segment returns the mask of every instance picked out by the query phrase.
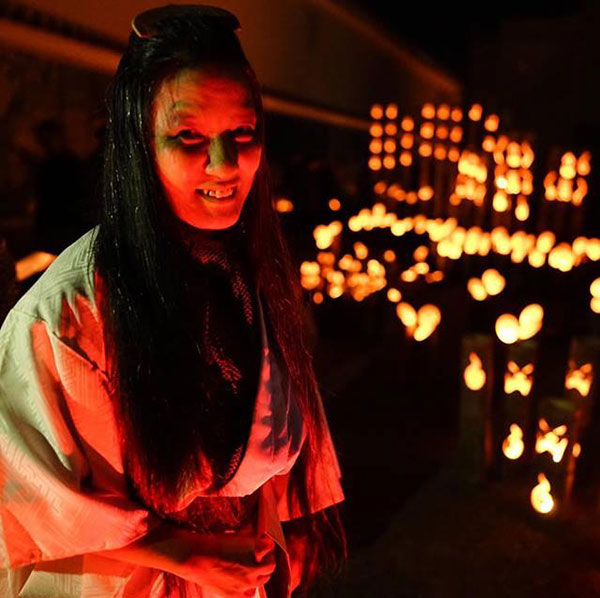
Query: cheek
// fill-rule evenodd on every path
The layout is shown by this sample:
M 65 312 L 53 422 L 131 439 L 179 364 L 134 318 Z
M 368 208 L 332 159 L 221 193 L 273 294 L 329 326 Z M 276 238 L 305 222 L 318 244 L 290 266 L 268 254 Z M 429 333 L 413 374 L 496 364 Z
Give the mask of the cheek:
M 243 172 L 245 177 L 253 178 L 259 166 L 262 153 L 262 147 L 255 147 L 239 153 L 238 160 L 240 171 Z
M 163 151 L 156 158 L 157 171 L 162 183 L 169 188 L 185 188 L 191 181 L 194 170 L 193 166 L 198 160 L 197 156 L 193 158 L 180 152 Z

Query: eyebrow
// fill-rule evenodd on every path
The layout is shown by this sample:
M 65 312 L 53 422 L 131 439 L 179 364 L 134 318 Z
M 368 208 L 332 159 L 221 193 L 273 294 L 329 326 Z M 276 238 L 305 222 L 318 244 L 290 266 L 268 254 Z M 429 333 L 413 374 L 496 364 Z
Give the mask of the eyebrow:
M 176 124 L 188 118 L 194 119 L 198 114 L 187 110 L 194 105 L 188 102 L 178 101 L 171 105 L 171 106 L 167 111 L 168 120 L 169 124 Z M 246 104 L 246 107 L 233 115 L 232 120 L 244 120 L 257 118 L 257 114 L 253 108 L 251 101 Z

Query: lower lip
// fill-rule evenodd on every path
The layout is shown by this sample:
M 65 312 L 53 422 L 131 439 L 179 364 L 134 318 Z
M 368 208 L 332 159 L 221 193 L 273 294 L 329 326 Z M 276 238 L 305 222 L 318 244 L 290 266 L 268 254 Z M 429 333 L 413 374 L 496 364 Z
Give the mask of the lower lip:
M 219 198 L 217 197 L 211 197 L 206 195 L 199 191 L 196 191 L 196 194 L 203 199 L 212 203 L 227 203 L 235 200 L 237 193 L 237 187 L 231 196 Z

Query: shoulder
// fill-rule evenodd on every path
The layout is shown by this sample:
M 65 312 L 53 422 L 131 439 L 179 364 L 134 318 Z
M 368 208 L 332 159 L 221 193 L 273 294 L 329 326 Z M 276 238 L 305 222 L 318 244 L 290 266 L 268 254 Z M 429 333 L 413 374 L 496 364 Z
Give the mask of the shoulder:
M 61 253 L 32 287 L 22 296 L 9 313 L 3 326 L 3 332 L 29 325 L 43 323 L 49 334 L 68 345 L 82 356 L 91 360 L 101 367 L 104 365 L 104 351 L 101 318 L 98 307 L 94 258 L 94 241 L 98 231 L 97 226 L 86 233 Z

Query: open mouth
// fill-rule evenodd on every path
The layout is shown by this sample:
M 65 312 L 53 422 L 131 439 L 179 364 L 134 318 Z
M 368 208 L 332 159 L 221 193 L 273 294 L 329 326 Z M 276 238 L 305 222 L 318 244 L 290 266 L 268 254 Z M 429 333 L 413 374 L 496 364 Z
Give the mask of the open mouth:
M 196 193 L 206 200 L 213 201 L 223 201 L 234 198 L 237 192 L 237 185 L 217 190 L 196 189 Z

